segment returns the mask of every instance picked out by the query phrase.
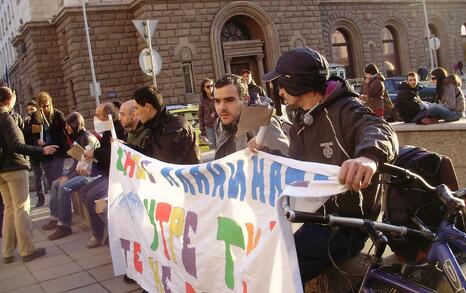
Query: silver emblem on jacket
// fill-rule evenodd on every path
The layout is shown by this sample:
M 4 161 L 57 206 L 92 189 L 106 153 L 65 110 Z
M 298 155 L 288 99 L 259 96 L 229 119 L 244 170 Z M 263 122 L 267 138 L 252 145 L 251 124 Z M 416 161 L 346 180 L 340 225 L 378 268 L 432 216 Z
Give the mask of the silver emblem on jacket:
M 332 157 L 333 153 L 333 149 L 331 147 L 333 146 L 333 142 L 328 142 L 326 143 L 321 143 L 320 146 L 323 147 L 323 155 L 328 159 L 330 159 Z

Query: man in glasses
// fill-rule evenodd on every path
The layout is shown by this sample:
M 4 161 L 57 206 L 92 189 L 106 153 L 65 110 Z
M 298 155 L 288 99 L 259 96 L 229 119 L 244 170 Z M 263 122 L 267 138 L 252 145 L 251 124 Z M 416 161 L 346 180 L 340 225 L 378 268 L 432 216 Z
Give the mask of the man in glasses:
M 426 117 L 426 112 L 422 110 L 426 109 L 427 104 L 422 101 L 419 94 L 418 89 L 418 74 L 414 72 L 409 72 L 407 76 L 407 80 L 401 83 L 399 87 L 399 91 L 393 111 L 397 113 L 404 122 L 409 123 L 415 123 L 419 122 L 422 118 Z
M 317 213 L 337 214 L 341 216 L 376 219 L 380 210 L 380 197 L 377 184 L 371 181 L 378 165 L 394 159 L 399 146 L 395 132 L 382 118 L 376 115 L 356 98 L 358 96 L 350 87 L 347 81 L 335 76 L 329 77 L 328 62 L 321 54 L 312 49 L 306 47 L 290 50 L 280 57 L 274 70 L 264 75 L 263 81 L 273 81 L 274 86 L 280 87 L 278 93 L 289 105 L 300 109 L 291 129 L 289 156 L 294 159 L 341 166 L 338 178 L 340 182 L 348 187 L 348 192 L 332 196 Z M 294 235 L 302 282 L 305 283 L 318 275 L 330 266 L 329 252 L 335 261 L 341 261 L 358 254 L 363 248 L 368 236 L 360 231 L 348 228 L 333 232 L 331 228 L 305 223 Z

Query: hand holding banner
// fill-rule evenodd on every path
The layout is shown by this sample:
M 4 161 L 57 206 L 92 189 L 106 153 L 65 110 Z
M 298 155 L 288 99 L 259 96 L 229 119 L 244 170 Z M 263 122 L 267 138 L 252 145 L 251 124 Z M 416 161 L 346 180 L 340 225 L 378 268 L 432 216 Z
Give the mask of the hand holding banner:
M 286 190 L 288 195 L 316 193 L 320 197 L 341 192 L 345 188 L 336 180 L 340 167 L 297 161 L 263 153 L 253 154 L 246 150 L 238 152 L 219 160 L 199 165 L 173 165 L 147 157 L 114 140 L 112 144 L 112 156 L 109 185 L 109 233 L 114 271 L 116 275 L 127 274 L 146 290 L 152 292 L 262 292 L 302 292 L 302 288 L 290 223 L 285 221 L 278 203 L 279 196 Z M 307 182 L 306 186 L 295 186 L 295 191 L 286 187 L 300 181 Z M 314 208 L 319 208 L 323 202 L 313 201 Z

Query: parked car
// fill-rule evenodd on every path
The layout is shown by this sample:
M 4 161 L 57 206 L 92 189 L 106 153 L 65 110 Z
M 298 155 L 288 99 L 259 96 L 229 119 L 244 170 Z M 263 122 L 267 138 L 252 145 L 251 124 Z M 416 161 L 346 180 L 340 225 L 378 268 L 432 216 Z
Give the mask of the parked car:
M 384 83 L 391 101 L 394 103 L 396 102 L 396 98 L 399 92 L 399 86 L 403 81 L 407 81 L 405 77 L 390 77 L 385 79 Z M 419 94 L 422 100 L 424 101 L 431 102 L 435 102 L 436 90 L 437 89 L 433 86 L 429 86 L 419 85 Z
M 182 115 L 191 125 L 194 129 L 196 134 L 196 142 L 198 145 L 201 152 L 202 153 L 209 151 L 209 145 L 205 141 L 200 138 L 200 134 L 201 132 L 199 127 L 198 108 L 198 104 L 177 104 L 173 105 L 167 105 L 166 107 L 169 112 L 175 115 Z
M 393 104 L 395 105 L 397 96 L 399 92 L 399 87 L 402 82 L 407 80 L 405 77 L 389 77 L 385 79 L 384 84 L 390 98 Z M 435 103 L 436 91 L 436 87 L 432 86 L 419 85 L 419 95 L 423 101 Z M 399 117 L 394 113 L 389 112 L 385 111 L 384 118 L 388 121 L 401 121 Z

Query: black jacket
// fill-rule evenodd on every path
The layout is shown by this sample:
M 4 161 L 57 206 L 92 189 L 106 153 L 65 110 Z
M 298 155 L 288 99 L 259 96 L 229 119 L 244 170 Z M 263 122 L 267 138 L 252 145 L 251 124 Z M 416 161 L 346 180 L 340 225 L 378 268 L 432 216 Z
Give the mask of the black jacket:
M 164 107 L 151 120 L 144 124 L 145 130 L 145 136 L 140 147 L 145 155 L 156 159 L 162 161 L 175 164 L 195 164 L 200 163 L 200 155 L 198 146 L 196 144 L 196 139 L 194 130 L 190 124 L 183 117 L 171 115 Z
M 404 122 L 413 122 L 412 119 L 418 114 L 421 109 L 420 107 L 422 102 L 418 92 L 418 88 L 412 88 L 408 83 L 404 82 L 399 85 L 399 93 L 398 93 L 395 105 L 395 109 L 400 116 Z
M 69 148 L 67 141 L 67 135 L 65 129 L 65 118 L 64 113 L 56 109 L 55 108 L 52 120 L 50 124 L 49 129 L 52 141 L 52 144 L 58 145 L 59 147 L 54 155 L 54 156 L 65 157 L 67 156 L 67 152 Z M 29 122 L 30 125 L 36 124 L 37 125 L 42 125 L 42 119 L 39 119 L 40 111 L 36 111 L 32 116 Z M 40 138 L 40 134 L 32 134 L 33 133 L 27 134 L 32 136 L 32 141 L 36 144 L 38 139 Z
M 330 77 L 328 84 L 327 92 L 331 92 L 324 99 L 311 113 L 313 122 L 309 125 L 304 124 L 301 116 L 292 126 L 290 136 L 290 155 L 293 159 L 341 166 L 345 160 L 365 156 L 378 163 L 394 161 L 398 147 L 397 137 L 393 129 L 382 118 L 378 117 L 357 99 L 357 94 L 349 89 L 349 84 L 338 77 Z M 377 217 L 380 209 L 380 199 L 378 195 L 376 184 L 372 184 L 363 191 L 362 210 L 359 205 L 360 201 L 359 194 L 351 191 L 335 196 L 325 203 L 325 212 L 338 214 L 343 216 L 372 218 Z
M 252 80 L 251 83 L 248 84 L 248 93 L 250 97 L 250 104 L 255 104 L 256 102 L 257 97 L 262 96 L 266 96 L 266 92 L 265 91 L 262 87 L 258 85 Z
M 109 176 L 109 172 L 111 156 L 111 131 L 105 131 L 102 136 L 100 140 L 100 147 L 94 150 L 94 157 L 97 162 L 93 163 L 92 170 L 92 176 L 103 175 Z M 125 133 L 124 129 L 119 121 L 117 120 L 113 122 L 116 134 L 118 139 L 125 140 Z
M 0 146 L 1 150 L 0 161 L 0 173 L 19 170 L 29 170 L 29 163 L 25 155 L 34 156 L 43 156 L 43 150 L 41 147 L 26 145 L 23 133 L 19 125 L 20 120 L 15 120 L 14 114 L 7 111 L 6 107 L 0 107 Z

